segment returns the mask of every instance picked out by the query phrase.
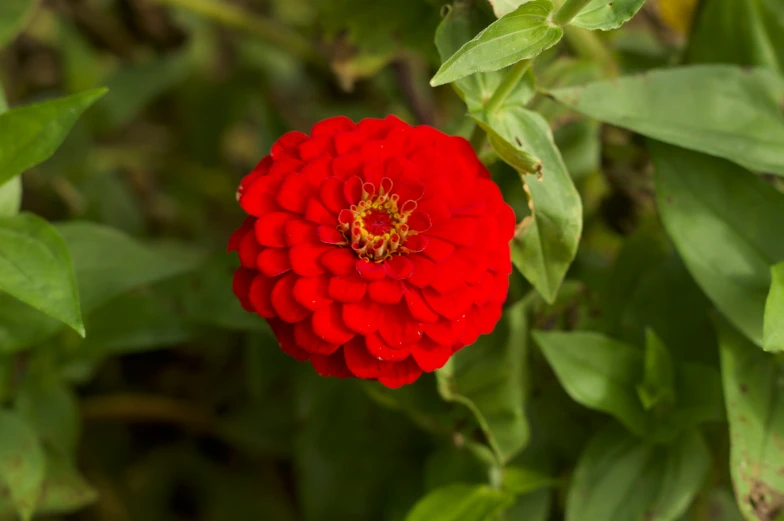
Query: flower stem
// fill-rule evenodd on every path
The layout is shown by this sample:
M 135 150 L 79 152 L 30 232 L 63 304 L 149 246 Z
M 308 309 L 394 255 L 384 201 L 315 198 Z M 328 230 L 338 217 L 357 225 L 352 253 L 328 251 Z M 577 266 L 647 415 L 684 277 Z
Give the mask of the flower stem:
M 276 22 L 262 18 L 251 13 L 244 9 L 232 4 L 215 0 L 154 0 L 159 3 L 183 8 L 226 25 L 246 32 L 264 41 L 280 48 L 303 60 L 316 61 L 318 57 L 307 39 Z
M 511 67 L 505 78 L 497 88 L 487 103 L 485 109 L 488 114 L 494 112 L 500 107 L 511 92 L 523 77 L 531 65 L 532 60 L 521 60 Z
M 614 77 L 618 75 L 618 66 L 612 53 L 598 36 L 594 32 L 574 26 L 567 26 L 564 31 L 565 39 L 574 52 L 580 56 L 594 61 L 600 65 L 610 77 Z
M 470 143 L 478 155 L 484 146 L 486 139 L 486 134 L 479 124 L 475 124 L 474 128 L 470 137 L 469 140 Z
M 567 24 L 580 13 L 580 11 L 592 0 L 566 0 L 560 8 L 555 14 L 551 20 L 557 25 L 562 26 Z

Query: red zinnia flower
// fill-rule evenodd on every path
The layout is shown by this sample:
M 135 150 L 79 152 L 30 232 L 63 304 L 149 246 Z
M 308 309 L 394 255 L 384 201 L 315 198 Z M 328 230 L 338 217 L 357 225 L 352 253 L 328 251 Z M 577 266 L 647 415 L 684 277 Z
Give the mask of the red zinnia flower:
M 493 330 L 501 315 L 511 272 L 509 244 L 515 228 L 515 216 L 467 141 L 425 126 L 413 127 L 392 116 L 383 120 L 367 119 L 356 124 L 343 116 L 316 123 L 309 135 L 289 131 L 274 144 L 270 152 L 242 182 L 238 192 L 239 203 L 250 216 L 230 240 L 229 250 L 238 251 L 242 266 L 235 274 L 233 289 L 245 308 L 267 319 L 284 351 L 298 360 L 309 360 L 320 375 L 374 379 L 391 388 L 414 382 L 423 371 L 430 372 L 443 366 L 453 353 Z

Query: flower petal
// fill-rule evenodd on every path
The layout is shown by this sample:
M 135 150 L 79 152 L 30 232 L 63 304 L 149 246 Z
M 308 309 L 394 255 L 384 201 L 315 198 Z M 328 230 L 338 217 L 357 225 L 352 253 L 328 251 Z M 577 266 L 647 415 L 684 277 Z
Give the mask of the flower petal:
M 269 277 L 275 277 L 284 273 L 291 269 L 291 265 L 289 261 L 288 250 L 276 248 L 266 248 L 257 256 L 257 265 L 260 272 Z
M 356 273 L 351 275 L 331 278 L 328 287 L 328 293 L 330 297 L 339 302 L 348 303 L 353 303 L 361 301 L 365 294 L 367 289 L 367 285 Z
M 317 225 L 308 221 L 296 219 L 292 219 L 285 223 L 284 228 L 284 237 L 286 245 L 290 247 L 307 242 L 311 243 L 318 242 L 317 229 Z
M 339 349 L 340 345 L 331 343 L 324 340 L 315 334 L 312 328 L 310 321 L 304 320 L 294 325 L 294 338 L 298 347 L 309 353 L 326 356 L 331 354 Z
M 394 389 L 413 383 L 421 376 L 422 371 L 413 358 L 414 357 L 410 357 L 404 361 L 386 365 L 383 367 L 378 376 L 378 381 L 382 384 L 389 388 Z
M 296 213 L 302 213 L 305 209 L 306 203 L 316 190 L 314 186 L 310 184 L 305 176 L 300 174 L 292 174 L 283 179 L 276 196 L 276 202 L 284 209 Z
M 413 265 L 410 260 L 408 260 L 407 256 L 400 255 L 396 255 L 384 262 L 383 264 L 386 270 L 387 275 L 395 279 L 401 280 L 409 278 L 413 273 Z
M 281 248 L 286 246 L 285 237 L 285 227 L 286 223 L 295 218 L 295 215 L 287 212 L 273 212 L 261 216 L 255 223 L 255 233 L 257 241 L 263 246 Z
M 344 194 L 344 187 L 345 183 L 336 177 L 329 177 L 321 183 L 319 189 L 320 199 L 326 208 L 332 212 L 337 213 L 344 209 L 348 208 L 349 204 Z
M 346 365 L 343 350 L 339 350 L 329 356 L 311 355 L 310 361 L 315 370 L 319 375 L 327 377 L 348 378 L 355 376 L 348 370 Z
M 437 343 L 426 337 L 425 337 L 412 348 L 412 355 L 418 366 L 425 372 L 432 372 L 443 367 L 453 353 L 451 345 L 445 345 Z
M 341 345 L 346 343 L 354 337 L 355 333 L 347 328 L 342 320 L 340 306 L 333 304 L 317 310 L 313 313 L 312 322 L 312 327 L 315 334 L 324 340 L 331 343 Z
M 402 304 L 394 307 L 390 306 L 386 308 L 382 321 L 379 327 L 379 334 L 386 344 L 393 348 L 400 348 L 415 343 L 421 339 L 423 333 L 424 327 L 422 323 L 417 321 L 410 316 L 405 305 Z
M 343 276 L 349 275 L 356 272 L 356 267 L 357 257 L 353 252 L 345 248 L 337 248 L 329 251 L 321 257 L 320 262 L 324 268 L 334 275 Z
M 288 273 L 278 280 L 271 292 L 270 299 L 273 308 L 278 317 L 282 320 L 289 323 L 295 323 L 306 318 L 311 312 L 306 308 L 300 305 L 293 297 L 293 288 L 298 277 L 292 273 Z
M 444 317 L 451 320 L 455 320 L 461 317 L 466 313 L 473 303 L 473 296 L 467 285 L 463 282 L 459 288 L 449 293 L 443 294 L 439 293 L 430 287 L 423 289 L 423 296 L 430 307 L 435 311 Z
M 257 314 L 268 319 L 276 317 L 276 312 L 272 304 L 271 295 L 278 279 L 268 278 L 260 274 L 254 278 L 250 288 L 248 297 Z
M 338 223 L 336 214 L 328 210 L 317 198 L 314 197 L 307 200 L 305 212 L 305 218 L 309 221 L 319 224 L 337 226 Z
M 366 347 L 369 354 L 374 358 L 380 361 L 391 362 L 402 361 L 409 357 L 411 353 L 411 345 L 400 349 L 393 349 L 387 345 L 377 334 L 372 334 L 365 337 Z
M 347 117 L 343 116 L 337 116 L 322 120 L 314 125 L 311 130 L 311 135 L 314 137 L 324 136 L 326 135 L 331 136 L 340 133 L 353 131 L 357 128 L 355 123 Z
M 419 289 L 405 284 L 404 291 L 407 307 L 412 316 L 417 320 L 427 323 L 434 323 L 438 321 L 440 316 L 429 307 L 425 301 Z
M 342 318 L 347 328 L 359 334 L 366 335 L 377 331 L 382 319 L 382 309 L 376 304 L 366 299 L 359 303 L 352 303 L 344 304 L 342 310 Z
M 423 288 L 429 285 L 436 273 L 437 269 L 435 263 L 430 260 L 423 255 L 412 255 L 407 258 L 413 267 L 413 273 L 406 281 L 419 288 Z
M 276 319 L 269 319 L 268 322 L 276 337 L 281 350 L 285 353 L 299 361 L 303 361 L 308 360 L 311 356 L 309 353 L 301 349 L 296 343 L 294 337 L 293 328 L 291 325 Z
M 327 291 L 328 281 L 325 277 L 299 277 L 293 287 L 293 296 L 298 303 L 309 310 L 314 311 L 332 303 L 333 301 L 329 296 Z
M 358 259 L 355 264 L 356 269 L 362 278 L 370 281 L 383 279 L 386 275 L 386 269 L 383 263 L 370 262 L 368 259 Z
M 320 245 L 309 243 L 305 243 L 293 247 L 289 251 L 289 257 L 291 264 L 292 270 L 299 275 L 308 277 L 323 274 L 324 270 L 319 260 L 321 256 L 332 249 L 330 246 Z
M 401 281 L 386 278 L 385 279 L 373 281 L 368 284 L 368 294 L 371 300 L 383 304 L 396 304 L 403 298 L 403 289 Z

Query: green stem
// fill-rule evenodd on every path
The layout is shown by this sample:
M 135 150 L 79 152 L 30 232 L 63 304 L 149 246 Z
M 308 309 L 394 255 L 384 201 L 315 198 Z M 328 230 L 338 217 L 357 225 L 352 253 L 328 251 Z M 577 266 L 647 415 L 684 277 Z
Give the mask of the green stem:
M 276 22 L 259 17 L 235 5 L 215 0 L 154 0 L 159 3 L 183 8 L 226 25 L 246 32 L 272 45 L 279 47 L 297 57 L 309 61 L 316 61 L 318 57 L 307 39 Z
M 566 0 L 560 8 L 555 14 L 552 19 L 553 23 L 559 26 L 562 26 L 567 24 L 580 13 L 581 10 L 592 0 Z
M 478 154 L 484 146 L 487 137 L 486 134 L 479 124 L 475 124 L 474 128 L 470 137 L 469 141 L 473 148 Z
M 498 86 L 490 99 L 486 104 L 485 109 L 488 114 L 494 112 L 500 107 L 511 92 L 517 85 L 531 66 L 532 60 L 521 60 L 515 64 L 507 74 L 502 83 Z

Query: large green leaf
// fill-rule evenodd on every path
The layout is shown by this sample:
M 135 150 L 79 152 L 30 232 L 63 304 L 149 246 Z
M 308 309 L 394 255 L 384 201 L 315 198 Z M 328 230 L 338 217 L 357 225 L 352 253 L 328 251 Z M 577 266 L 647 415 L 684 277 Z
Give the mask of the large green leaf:
M 582 230 L 582 203 L 574 184 L 553 141 L 552 134 L 546 121 L 536 113 L 520 107 L 510 108 L 501 112 L 487 116 L 472 114 L 494 131 L 495 138 L 503 140 L 504 148 L 495 145 L 501 154 L 507 149 L 520 151 L 528 156 L 534 156 L 541 161 L 541 177 L 534 175 L 522 175 L 523 180 L 530 197 L 529 205 L 533 214 L 523 220 L 512 243 L 512 259 L 515 265 L 549 303 L 554 302 L 565 275 L 576 253 Z M 507 157 L 514 167 L 516 161 Z
M 534 338 L 567 392 L 574 400 L 589 408 L 612 414 L 631 431 L 640 436 L 646 435 L 650 429 L 650 421 L 637 395 L 636 385 L 643 379 L 643 354 L 640 350 L 597 333 L 587 332 L 551 332 L 535 331 Z
M 741 335 L 732 326 L 721 320 L 716 320 L 719 335 L 724 392 L 732 442 L 730 448 L 731 472 L 737 500 L 747 519 L 777 519 L 776 515 L 784 504 L 784 447 L 781 441 L 784 437 L 784 409 L 781 404 L 784 399 L 784 367 L 781 360 L 758 349 Z
M 10 494 L 10 498 L 22 520 L 26 521 L 30 520 L 41 495 L 45 472 L 45 457 L 34 430 L 18 415 L 12 412 L 0 409 L 0 484 L 4 484 Z M 0 486 L 0 501 L 4 497 Z
M 523 376 L 527 366 L 527 336 L 528 330 L 525 300 L 506 310 L 504 317 L 491 335 L 482 336 L 474 345 L 455 354 L 437 374 L 439 391 L 446 400 L 462 403 L 472 411 L 481 426 L 498 461 L 504 464 L 523 449 L 528 440 L 529 432 L 523 409 L 524 399 Z
M 761 69 L 745 70 L 738 67 L 714 65 L 700 65 L 663 70 L 575 87 L 551 90 L 550 94 L 558 101 L 593 118 L 622 127 L 671 144 L 730 159 L 750 169 L 774 173 L 784 176 L 784 115 L 780 107 L 784 91 L 784 80 L 769 71 Z
M 46 475 L 42 494 L 36 508 L 36 513 L 51 515 L 69 513 L 85 507 L 97 499 L 98 494 L 78 471 L 74 469 L 71 463 L 61 456 L 47 451 L 46 456 Z
M 10 217 L 16 215 L 19 211 L 21 205 L 22 189 L 21 178 L 15 177 L 4 183 L 0 183 L 0 217 Z M 0 83 L 0 114 L 4 113 L 7 109 L 7 105 L 2 85 Z
M 661 340 L 652 330 L 647 330 L 646 335 L 646 341 L 644 363 L 643 380 L 637 388 L 640 399 L 645 409 L 648 410 L 660 404 L 667 405 L 675 401 L 675 374 L 671 357 L 666 345 Z
M 435 43 L 438 49 L 442 62 L 446 60 L 455 53 L 478 32 L 489 23 L 478 8 L 470 2 L 456 1 L 449 9 L 437 29 L 435 36 Z M 505 71 L 475 73 L 455 81 L 452 85 L 464 101 L 471 112 L 482 110 L 504 78 Z M 534 95 L 533 75 L 530 69 L 522 81 L 518 82 L 498 109 L 503 110 L 505 106 L 526 104 Z
M 616 426 L 609 426 L 594 437 L 580 458 L 568 493 L 566 521 L 674 521 L 686 511 L 694 497 L 701 488 L 710 467 L 710 452 L 702 436 L 696 431 L 687 432 L 668 445 L 658 445 L 640 441 Z
M 552 494 L 550 490 L 546 489 L 540 489 L 516 498 L 515 503 L 504 512 L 503 517 L 499 517 L 497 521 L 546 521 L 549 517 L 552 500 Z
M 562 38 L 563 32 L 561 28 L 551 25 L 548 19 L 553 10 L 553 3 L 549 0 L 531 0 L 492 24 L 463 46 L 447 60 L 442 65 L 431 81 L 431 85 L 435 86 L 445 84 L 477 72 L 495 71 L 525 59 L 530 59 L 556 44 Z
M 674 400 L 658 402 L 656 408 L 646 411 L 639 397 L 638 386 L 645 381 L 645 356 L 642 350 L 594 332 L 553 332 L 535 331 L 534 337 L 567 393 L 576 401 L 587 407 L 612 414 L 632 432 L 642 437 L 659 442 L 669 442 L 683 432 L 705 422 L 720 421 L 723 417 L 721 387 L 718 374 L 712 367 L 698 364 L 682 363 L 675 366 L 671 387 Z
M 514 500 L 513 496 L 501 491 L 493 489 L 485 485 L 472 485 L 454 484 L 433 491 L 418 502 L 406 517 L 404 521 L 493 521 L 504 510 L 511 505 Z
M 764 317 L 763 338 L 763 347 L 769 351 L 784 351 L 784 261 L 771 268 L 772 284 L 767 298 Z
M 5 182 L 49 158 L 64 140 L 81 114 L 98 99 L 106 93 L 106 89 L 97 89 L 67 97 L 14 109 L 0 115 L 0 184 Z
M 650 141 L 649 147 L 655 163 L 657 203 L 664 225 L 692 275 L 715 305 L 743 332 L 756 343 L 762 345 L 763 315 L 767 294 L 771 283 L 770 266 L 784 260 L 784 243 L 781 239 L 780 223 L 784 222 L 784 196 L 764 180 L 725 160 Z
M 4 0 L 0 5 L 0 49 L 7 44 L 22 30 L 32 14 L 38 0 Z
M 88 312 L 117 296 L 135 287 L 153 283 L 193 269 L 199 258 L 181 259 L 143 245 L 122 233 L 107 227 L 84 222 L 71 222 L 57 225 L 70 249 L 76 270 L 83 310 Z
M 779 72 L 784 71 L 784 5 L 778 0 L 707 0 L 701 5 L 689 41 L 687 60 L 693 63 L 730 63 L 747 66 L 763 66 Z
M 580 27 L 591 30 L 602 30 L 606 31 L 618 28 L 633 17 L 642 6 L 646 0 L 593 0 L 572 20 L 571 24 Z
M 23 214 L 12 218 L 0 218 L 0 289 L 20 300 L 65 323 L 84 336 L 79 297 L 73 265 L 67 246 L 59 232 L 43 219 L 31 214 Z

